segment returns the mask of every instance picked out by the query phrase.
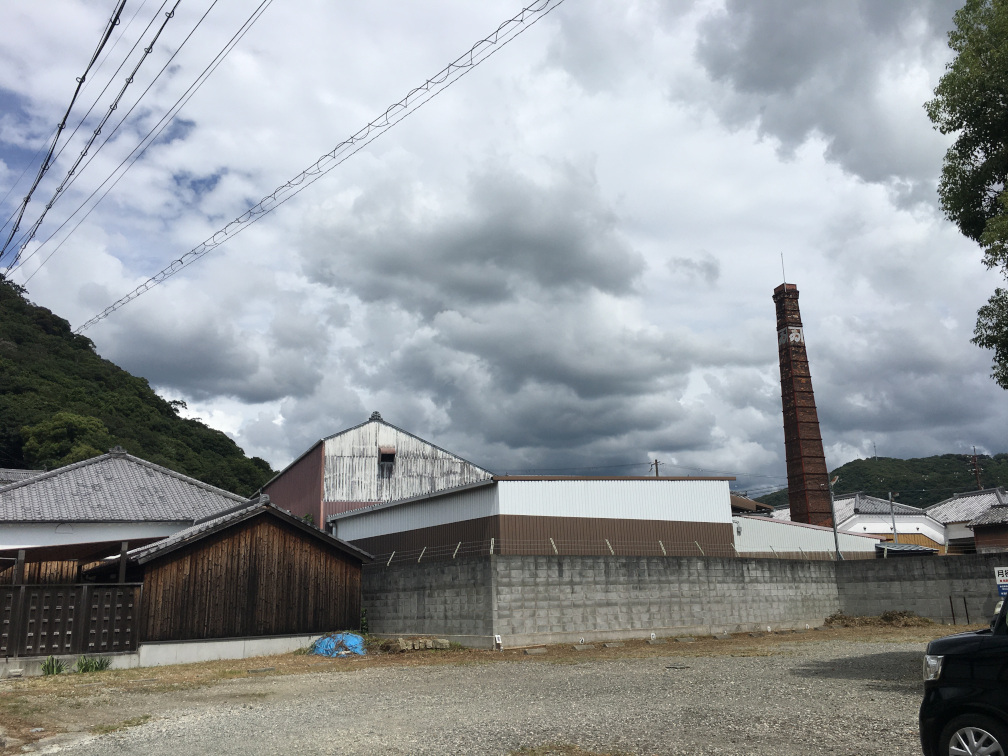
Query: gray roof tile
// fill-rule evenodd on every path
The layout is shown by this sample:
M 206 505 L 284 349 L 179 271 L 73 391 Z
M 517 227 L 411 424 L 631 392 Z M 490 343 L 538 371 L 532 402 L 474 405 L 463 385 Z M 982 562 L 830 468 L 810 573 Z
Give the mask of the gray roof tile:
M 1008 497 L 1002 489 L 996 488 L 960 494 L 927 508 L 926 512 L 933 518 L 944 524 L 967 522 L 974 520 L 992 507 L 1008 503 Z
M 28 479 L 44 473 L 44 470 L 30 470 L 22 469 L 0 468 L 0 485 L 3 485 Z
M 835 496 L 834 501 L 835 518 L 838 523 L 842 523 L 857 514 L 881 515 L 890 516 L 890 505 L 888 499 L 882 499 L 861 493 Z M 896 515 L 910 516 L 921 515 L 925 511 L 915 507 L 894 502 L 893 509 Z M 773 515 L 774 519 L 791 520 L 789 507 L 783 507 L 774 510 Z
M 247 500 L 242 497 L 133 456 L 118 449 L 98 457 L 51 471 L 23 481 L 0 486 L 0 522 L 190 522 L 214 515 Z
M 989 525 L 997 525 L 1008 524 L 1008 506 L 999 506 L 992 507 L 980 515 L 969 523 L 969 527 Z

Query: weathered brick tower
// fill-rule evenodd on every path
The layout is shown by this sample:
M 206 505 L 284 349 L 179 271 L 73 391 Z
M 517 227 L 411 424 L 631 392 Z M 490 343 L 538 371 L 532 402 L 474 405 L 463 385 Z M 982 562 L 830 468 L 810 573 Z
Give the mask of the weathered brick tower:
M 811 380 L 798 302 L 799 294 L 796 285 L 784 283 L 776 288 L 773 295 L 776 311 L 789 500 L 792 521 L 830 527 L 833 523 L 828 485 L 828 475 Z

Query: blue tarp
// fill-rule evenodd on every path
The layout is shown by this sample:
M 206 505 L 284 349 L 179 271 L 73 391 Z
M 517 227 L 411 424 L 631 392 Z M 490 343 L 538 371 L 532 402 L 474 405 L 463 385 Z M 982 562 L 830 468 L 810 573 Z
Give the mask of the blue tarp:
M 344 656 L 351 654 L 366 655 L 363 637 L 357 634 L 345 633 L 332 633 L 318 639 L 313 645 L 310 654 L 321 655 L 333 657 Z

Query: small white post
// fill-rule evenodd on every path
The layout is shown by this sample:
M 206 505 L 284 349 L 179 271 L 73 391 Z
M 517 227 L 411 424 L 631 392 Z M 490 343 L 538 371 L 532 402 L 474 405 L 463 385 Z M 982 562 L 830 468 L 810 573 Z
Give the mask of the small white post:
M 388 567 L 390 564 L 396 552 L 395 553 L 395 549 L 390 556 L 389 558 L 386 566 Z
M 460 548 L 462 542 L 458 542 L 458 544 L 453 554 L 453 559 L 456 558 L 458 552 Z
M 419 556 L 417 561 L 419 563 L 426 550 L 426 546 L 424 546 Z
M 658 542 L 663 554 L 663 556 L 667 556 L 667 553 L 665 548 L 661 540 L 658 541 Z
M 557 554 L 558 556 L 558 551 L 554 541 L 552 537 L 548 537 L 554 552 L 556 556 Z
M 769 545 L 770 550 L 772 551 L 775 557 L 779 557 L 778 553 L 776 551 L 773 547 L 772 545 Z
M 613 554 L 614 556 L 614 551 L 608 539 L 604 539 L 607 546 L 612 556 Z
M 700 551 L 703 556 L 705 557 L 705 552 L 697 541 L 694 541 L 695 544 Z
M 490 552 L 491 556 L 493 554 L 495 539 L 492 537 L 490 541 Z

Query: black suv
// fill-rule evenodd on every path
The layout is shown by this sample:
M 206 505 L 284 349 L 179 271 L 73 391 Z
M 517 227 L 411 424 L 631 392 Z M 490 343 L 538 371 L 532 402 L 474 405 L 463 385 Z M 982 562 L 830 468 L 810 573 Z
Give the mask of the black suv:
M 1006 620 L 1007 600 L 992 621 L 989 629 L 958 634 L 938 639 L 929 643 L 924 660 L 925 691 L 919 714 L 920 739 L 925 756 L 964 756 L 971 755 L 1008 756 L 1008 624 Z

